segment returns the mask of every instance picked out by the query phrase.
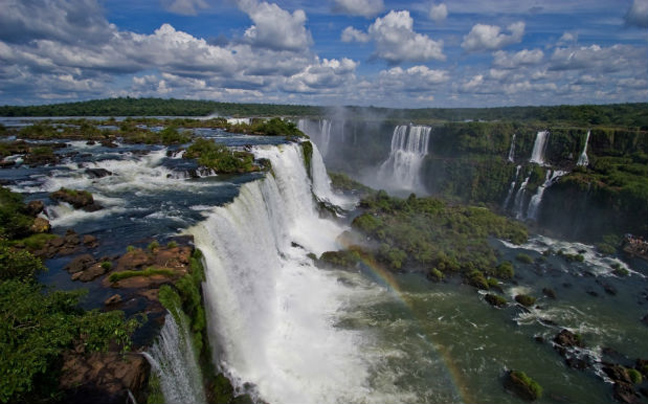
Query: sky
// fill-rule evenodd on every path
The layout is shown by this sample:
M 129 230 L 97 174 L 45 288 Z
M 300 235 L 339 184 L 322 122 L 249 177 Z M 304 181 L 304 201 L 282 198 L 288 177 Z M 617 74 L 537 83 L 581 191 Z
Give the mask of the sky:
M 350 105 L 402 108 L 471 107 L 648 102 L 648 0 L 429 0 L 413 1 L 367 0 L 0 0 L 0 105 L 44 104 L 114 97 L 151 97 L 213 100 L 223 102 L 242 102 L 333 106 Z

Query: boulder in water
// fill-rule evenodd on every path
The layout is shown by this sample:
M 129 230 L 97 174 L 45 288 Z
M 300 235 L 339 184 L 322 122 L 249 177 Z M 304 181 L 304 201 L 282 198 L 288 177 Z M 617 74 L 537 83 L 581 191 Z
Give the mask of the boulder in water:
M 95 179 L 102 178 L 104 177 L 113 175 L 114 174 L 110 171 L 102 168 L 86 168 L 85 172 L 91 179 Z

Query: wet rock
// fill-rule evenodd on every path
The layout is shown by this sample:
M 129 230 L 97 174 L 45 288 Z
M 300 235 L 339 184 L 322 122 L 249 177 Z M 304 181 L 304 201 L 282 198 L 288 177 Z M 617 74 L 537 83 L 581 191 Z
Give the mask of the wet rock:
M 35 233 L 49 233 L 51 230 L 51 226 L 50 222 L 46 219 L 40 217 L 36 217 L 38 218 L 35 218 L 33 223 L 30 227 L 31 231 Z
M 8 168 L 13 166 L 16 165 L 16 162 L 12 160 L 0 160 L 0 169 L 4 168 Z
M 516 394 L 521 398 L 528 401 L 534 401 L 542 396 L 542 388 L 534 381 L 523 372 L 513 370 L 508 372 L 504 381 L 505 387 Z
M 530 307 L 531 306 L 535 303 L 536 300 L 537 299 L 531 296 L 522 294 L 518 294 L 514 298 L 516 302 L 526 307 Z
M 115 142 L 109 139 L 104 139 L 106 140 L 102 140 L 100 143 L 103 147 L 112 148 L 116 148 L 119 146 Z
M 617 290 L 610 284 L 606 282 L 599 279 L 599 280 L 596 281 L 604 290 L 606 293 L 613 296 L 617 294 Z
M 92 194 L 86 191 L 79 191 L 62 188 L 59 190 L 50 194 L 50 198 L 58 202 L 65 202 L 70 204 L 76 209 L 81 209 L 92 212 L 103 208 L 100 205 L 96 204 L 92 195 Z
M 45 206 L 43 202 L 44 201 L 36 200 L 35 201 L 31 201 L 26 205 L 25 209 L 25 213 L 30 216 L 35 217 L 42 212 L 43 212 Z
M 620 382 L 625 383 L 632 384 L 632 381 L 628 373 L 626 368 L 620 365 L 616 364 L 611 364 L 607 363 L 603 368 L 603 370 L 609 377 L 616 382 Z
M 577 347 L 581 348 L 584 347 L 581 336 L 570 331 L 566 329 L 563 329 L 554 337 L 553 342 L 560 346 L 568 348 L 569 347 Z
M 122 404 L 128 402 L 128 392 L 130 391 L 138 402 L 145 402 L 147 385 L 150 372 L 150 366 L 145 358 L 138 354 L 128 354 L 124 355 L 115 352 L 95 353 L 88 355 L 72 352 L 64 354 L 62 372 L 59 382 L 59 386 L 66 396 L 64 402 L 74 404 L 88 403 L 101 404 Z
M 95 179 L 102 178 L 104 177 L 113 175 L 114 174 L 110 171 L 102 168 L 86 168 L 85 172 L 91 179 Z
M 640 396 L 636 392 L 633 385 L 631 383 L 621 382 L 615 382 L 613 389 L 613 394 L 615 399 L 622 403 L 632 404 L 639 403 Z
M 500 296 L 493 294 L 489 293 L 484 296 L 486 302 L 495 307 L 501 308 L 507 306 L 507 302 L 506 299 Z
M 98 241 L 96 237 L 91 235 L 85 235 L 82 237 L 82 241 L 85 246 L 89 248 L 95 248 L 99 245 Z
M 88 268 L 80 272 L 73 274 L 72 280 L 78 280 L 84 282 L 88 282 L 93 280 L 99 277 L 109 271 L 109 267 L 102 265 L 102 263 L 97 262 Z
M 545 296 L 550 298 L 552 299 L 556 299 L 557 297 L 556 293 L 553 289 L 549 288 L 543 288 L 542 291 Z
M 83 271 L 91 267 L 96 261 L 92 255 L 88 254 L 84 254 L 74 258 L 67 266 L 66 264 L 65 270 L 73 274 Z
M 122 300 L 122 296 L 119 294 L 115 294 L 104 301 L 104 304 L 107 306 L 114 305 L 121 302 Z
M 91 146 L 96 145 L 96 142 L 94 140 L 90 140 L 86 142 L 86 145 Z
M 121 271 L 136 270 L 153 264 L 152 258 L 144 251 L 140 249 L 135 249 L 137 250 L 130 251 L 120 257 L 117 262 L 116 271 Z

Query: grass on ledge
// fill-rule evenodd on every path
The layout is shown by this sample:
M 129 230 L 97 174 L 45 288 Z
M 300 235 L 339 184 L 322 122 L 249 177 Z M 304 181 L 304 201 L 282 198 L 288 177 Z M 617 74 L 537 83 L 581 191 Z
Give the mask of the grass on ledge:
M 109 277 L 109 281 L 112 283 L 125 279 L 138 276 L 149 277 L 156 275 L 162 275 L 168 277 L 173 277 L 176 273 L 170 269 L 150 267 L 145 270 L 139 271 L 131 271 L 133 270 L 112 273 Z

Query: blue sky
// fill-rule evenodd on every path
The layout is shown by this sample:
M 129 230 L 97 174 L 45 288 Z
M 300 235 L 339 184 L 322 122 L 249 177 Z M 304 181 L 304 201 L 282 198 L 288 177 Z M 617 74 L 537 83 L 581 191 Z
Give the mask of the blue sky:
M 368 105 L 405 108 L 614 103 L 648 101 L 648 0 L 456 0 L 452 1 L 328 0 L 313 1 L 297 0 L 0 0 L 0 104 L 39 104 L 123 96 L 204 99 L 228 102 L 259 102 L 322 105 Z

